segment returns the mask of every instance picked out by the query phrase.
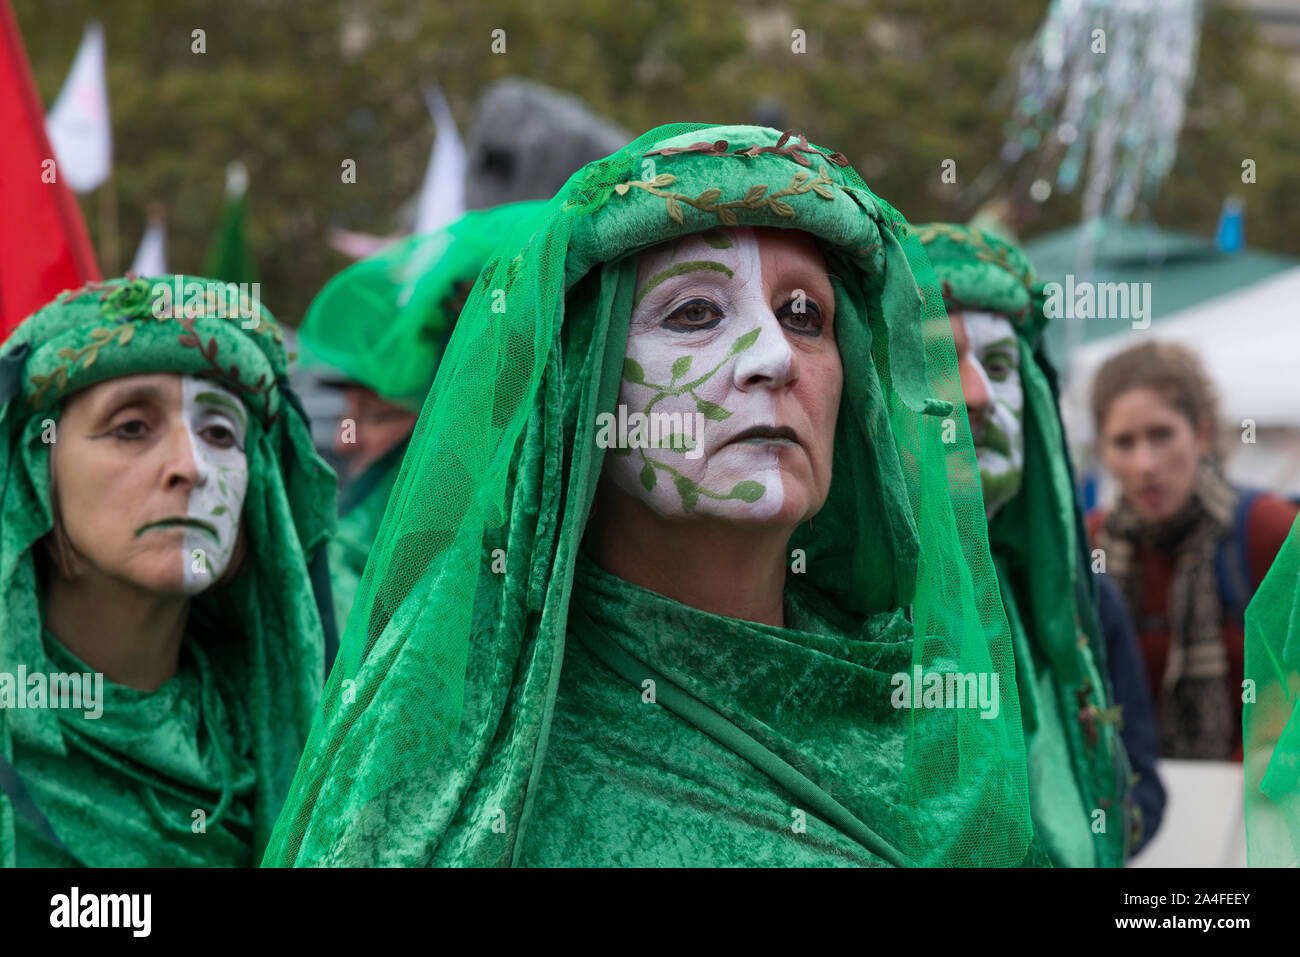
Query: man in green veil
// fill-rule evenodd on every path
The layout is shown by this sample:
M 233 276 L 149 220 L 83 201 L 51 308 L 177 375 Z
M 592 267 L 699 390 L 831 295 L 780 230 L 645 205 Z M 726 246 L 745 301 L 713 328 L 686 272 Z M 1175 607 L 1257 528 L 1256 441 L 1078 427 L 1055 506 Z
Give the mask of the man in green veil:
M 235 286 L 192 276 L 107 280 L 64 294 L 21 324 L 0 348 L 0 862 L 5 866 L 247 866 L 259 860 L 300 754 L 324 679 L 333 636 L 323 547 L 334 523 L 335 477 L 313 449 L 305 417 L 288 385 L 283 337 L 272 316 Z
M 1030 800 L 1035 826 L 1057 866 L 1120 866 L 1125 854 L 1127 768 L 1112 716 L 1093 587 L 1058 409 L 1054 372 L 1039 345 L 1047 318 L 1036 295 L 1032 268 L 1019 249 L 983 229 L 933 222 L 917 229 L 933 266 L 950 320 L 979 466 L 993 559 L 1014 644 L 1029 771 Z
M 466 214 L 442 229 L 405 240 L 344 270 L 327 284 L 310 305 L 298 333 L 304 366 L 329 367 L 337 376 L 346 403 L 333 449 L 346 461 L 345 484 L 341 494 L 338 534 L 330 541 L 329 552 L 336 616 L 341 628 L 348 615 L 418 415 L 464 300 L 506 225 L 536 212 L 544 204 L 524 201 Z
M 1046 862 L 1031 821 L 1013 649 L 989 553 L 976 459 L 960 401 L 952 337 L 923 337 L 925 319 L 946 320 L 936 281 L 915 233 L 900 214 L 868 189 L 842 155 L 767 128 L 678 124 L 650 131 L 617 153 L 578 171 L 538 218 L 508 231 L 472 290 L 421 414 L 292 790 L 265 859 L 267 865 L 750 865 L 1009 865 Z

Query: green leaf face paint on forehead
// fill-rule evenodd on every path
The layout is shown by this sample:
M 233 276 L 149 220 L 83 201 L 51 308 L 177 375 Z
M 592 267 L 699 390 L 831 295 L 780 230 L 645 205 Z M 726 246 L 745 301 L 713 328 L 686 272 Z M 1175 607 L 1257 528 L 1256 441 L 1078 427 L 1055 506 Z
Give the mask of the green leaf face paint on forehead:
M 196 402 L 220 406 L 229 410 L 236 418 L 242 427 L 246 429 L 247 425 L 247 413 L 242 403 L 231 397 L 229 393 L 223 394 L 208 390 L 196 393 L 195 398 Z
M 634 309 L 650 291 L 668 279 L 688 273 L 701 270 L 710 270 L 724 274 L 729 278 L 735 277 L 732 270 L 724 264 L 707 260 L 692 260 L 676 264 L 653 275 L 636 293 L 634 301 Z

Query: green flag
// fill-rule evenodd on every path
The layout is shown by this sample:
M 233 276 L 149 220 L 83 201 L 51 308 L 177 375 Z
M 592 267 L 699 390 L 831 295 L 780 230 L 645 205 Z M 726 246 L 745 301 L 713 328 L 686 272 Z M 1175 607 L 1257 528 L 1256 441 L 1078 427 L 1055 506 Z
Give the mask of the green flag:
M 228 282 L 249 283 L 258 281 L 256 264 L 245 235 L 247 173 L 242 163 L 234 162 L 227 169 L 226 198 L 217 232 L 205 258 L 204 271 L 206 275 Z

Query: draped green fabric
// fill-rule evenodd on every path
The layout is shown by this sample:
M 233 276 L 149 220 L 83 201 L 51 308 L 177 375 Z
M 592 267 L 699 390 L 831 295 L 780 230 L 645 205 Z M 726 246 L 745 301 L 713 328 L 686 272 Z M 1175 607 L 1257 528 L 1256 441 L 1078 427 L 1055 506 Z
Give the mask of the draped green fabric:
M 565 656 L 543 765 L 519 863 L 525 866 L 886 866 L 902 854 L 897 848 L 853 835 L 889 814 L 888 805 L 905 799 L 903 729 L 890 720 L 891 677 L 911 667 L 911 629 L 902 611 L 852 623 L 795 579 L 787 595 L 785 629 L 702 613 L 605 573 L 583 554 L 578 559 Z M 779 756 L 807 779 L 780 789 L 750 761 L 675 712 L 665 700 L 669 683 Z M 935 801 L 923 822 L 938 844 L 982 841 L 965 829 L 999 831 L 1011 822 L 965 816 L 963 794 L 953 793 L 950 809 Z M 859 827 L 838 827 L 817 811 L 828 800 L 840 805 Z M 607 666 L 608 653 L 590 650 L 609 641 L 630 658 L 627 670 Z M 845 708 L 845 701 L 869 702 L 869 708 Z M 885 786 L 863 789 L 861 781 L 883 782 Z
M 345 269 L 328 282 L 309 307 L 298 332 L 303 367 L 329 369 L 349 381 L 369 388 L 391 403 L 418 411 L 432 382 L 463 299 L 508 226 L 538 213 L 545 204 L 531 200 L 467 213 L 441 229 L 404 240 Z M 329 555 L 336 620 L 345 624 L 401 465 L 402 450 L 384 456 L 353 482 L 341 498 L 338 533 L 329 545 Z
M 44 840 L 24 816 L 16 816 L 16 859 L 21 866 L 221 866 L 253 864 L 255 770 L 252 758 L 253 736 L 237 688 L 216 689 L 217 677 L 199 642 L 188 642 L 181 671 L 152 694 L 104 681 L 103 719 L 83 720 L 78 712 L 60 725 L 67 747 L 61 756 L 15 741 L 13 759 L 31 795 L 75 859 Z M 51 667 L 63 673 L 83 673 L 93 671 L 46 633 L 44 647 Z M 199 834 L 193 830 L 195 808 L 211 812 Z
M 0 710 L 0 745 L 58 838 L 78 861 L 91 866 L 189 864 L 247 865 L 259 860 L 296 765 L 324 680 L 324 636 L 308 567 L 334 528 L 335 478 L 312 448 L 307 421 L 288 386 L 283 338 L 271 315 L 231 286 L 203 278 L 167 277 L 99 282 L 63 295 L 22 323 L 0 349 L 0 674 L 89 671 L 43 629 L 42 591 L 33 552 L 52 527 L 46 419 L 57 422 L 62 399 L 99 381 L 146 372 L 170 372 L 209 377 L 241 397 L 250 414 L 245 446 L 250 471 L 242 516 L 249 554 L 240 574 L 192 599 L 179 673 L 155 692 L 146 693 L 104 682 L 104 713 L 93 719 L 76 710 L 45 707 Z M 62 862 L 60 855 L 7 798 L 0 798 L 0 862 L 7 866 Z M 195 811 L 202 811 L 208 833 L 195 833 Z
M 1243 690 L 1243 736 L 1247 853 L 1249 866 L 1300 867 L 1300 626 L 1300 519 L 1296 522 L 1269 571 L 1245 611 L 1245 678 L 1248 685 Z
M 303 368 L 328 367 L 394 403 L 418 410 L 422 405 L 457 316 L 461 286 L 468 290 L 500 239 L 512 224 L 538 213 L 545 204 L 531 201 L 507 204 L 487 210 L 469 212 L 439 230 L 410 237 L 350 266 L 331 279 L 312 301 L 298 330 Z
M 865 186 L 843 157 L 772 129 L 679 124 L 652 130 L 619 152 L 578 171 L 537 219 L 504 236 L 465 306 L 421 413 L 291 793 L 264 860 L 267 865 L 390 865 L 872 863 L 995 865 L 1035 861 L 1011 640 L 990 558 L 979 482 L 950 338 L 922 339 L 921 318 L 946 318 L 933 273 L 910 225 Z M 816 521 L 794 533 L 786 597 L 790 627 L 772 628 L 718 618 L 611 581 L 579 558 L 604 451 L 596 442 L 597 415 L 615 408 L 625 361 L 639 251 L 673 238 L 737 224 L 807 230 L 827 257 L 836 299 L 835 328 L 844 376 L 829 496 Z M 907 701 L 897 680 L 914 674 L 928 687 L 953 674 L 1000 681 L 995 710 Z M 655 704 L 641 704 L 640 668 L 665 678 Z M 669 834 L 658 810 L 691 829 Z M 796 809 L 811 823 L 798 835 Z
M 1020 376 L 1024 397 L 1025 458 L 1021 488 L 993 517 L 988 534 L 1013 637 L 1029 768 L 1030 803 L 1036 828 L 1058 866 L 1120 866 L 1125 853 L 1128 768 L 1105 675 L 1105 661 L 1080 510 L 1060 417 L 1054 370 L 1039 345 L 1047 319 L 1032 268 L 1019 249 L 991 234 L 968 226 L 936 223 L 917 226 L 949 310 L 990 312 L 1007 317 L 1017 332 Z
M 341 625 L 347 621 L 365 568 L 371 547 L 380 528 L 389 498 L 395 485 L 408 442 L 403 441 L 369 466 L 347 489 L 340 497 L 337 533 L 328 545 L 332 595 L 334 600 L 336 621 Z

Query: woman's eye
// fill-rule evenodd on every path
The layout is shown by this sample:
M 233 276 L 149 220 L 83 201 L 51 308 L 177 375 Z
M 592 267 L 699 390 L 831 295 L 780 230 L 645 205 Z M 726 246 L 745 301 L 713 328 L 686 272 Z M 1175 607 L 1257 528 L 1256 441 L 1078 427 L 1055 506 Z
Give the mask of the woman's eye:
M 796 300 L 792 300 L 780 308 L 776 313 L 777 318 L 783 321 L 786 327 L 797 334 L 812 336 L 819 336 L 822 330 L 823 322 L 820 307 L 810 299 L 799 300 L 800 308 L 796 309 Z
M 134 419 L 122 423 L 111 429 L 109 433 L 120 439 L 130 441 L 139 440 L 146 437 L 148 429 L 144 420 Z
M 712 328 L 720 322 L 722 314 L 719 308 L 707 300 L 692 300 L 681 305 L 664 320 L 663 325 L 675 331 L 693 331 Z
M 229 427 L 218 424 L 212 424 L 203 428 L 199 433 L 207 442 L 215 447 L 224 449 L 233 447 L 236 443 L 235 433 Z

